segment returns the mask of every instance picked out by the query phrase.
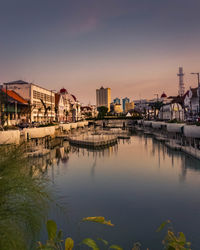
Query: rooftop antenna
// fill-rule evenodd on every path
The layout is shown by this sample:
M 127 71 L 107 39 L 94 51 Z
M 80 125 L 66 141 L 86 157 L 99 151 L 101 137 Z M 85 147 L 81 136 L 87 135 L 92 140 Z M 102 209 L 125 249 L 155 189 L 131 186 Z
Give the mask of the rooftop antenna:
M 185 92 L 184 82 L 183 79 L 184 73 L 183 72 L 183 68 L 181 67 L 179 67 L 179 73 L 177 75 L 179 78 L 179 87 L 178 94 L 179 96 L 183 96 Z

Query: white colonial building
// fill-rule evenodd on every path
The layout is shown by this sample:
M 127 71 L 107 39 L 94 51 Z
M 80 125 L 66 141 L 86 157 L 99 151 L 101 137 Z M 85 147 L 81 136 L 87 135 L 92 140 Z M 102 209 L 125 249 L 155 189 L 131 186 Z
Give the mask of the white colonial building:
M 55 95 L 52 90 L 48 90 L 35 84 L 26 82 L 21 80 L 17 80 L 19 81 L 7 82 L 9 83 L 4 83 L 4 87 L 8 86 L 7 87 L 8 90 L 13 90 L 26 100 L 27 100 L 29 108 L 29 122 L 47 122 L 54 121 L 55 119 Z
M 65 115 L 64 121 L 67 122 L 73 122 L 81 120 L 81 107 L 80 103 L 74 95 L 69 93 L 65 88 L 62 88 L 58 94 L 61 96 L 62 96 L 64 106 L 63 115 L 64 117 Z
M 199 112 L 199 103 L 198 88 L 190 88 L 190 90 L 186 92 L 184 99 L 184 105 L 186 109 L 190 115 L 197 115 Z
M 183 121 L 184 119 L 184 110 L 180 104 L 178 103 L 172 103 L 174 102 L 166 104 L 165 104 L 161 107 L 158 115 L 159 119 L 164 120 L 172 120 L 177 119 L 175 120 Z

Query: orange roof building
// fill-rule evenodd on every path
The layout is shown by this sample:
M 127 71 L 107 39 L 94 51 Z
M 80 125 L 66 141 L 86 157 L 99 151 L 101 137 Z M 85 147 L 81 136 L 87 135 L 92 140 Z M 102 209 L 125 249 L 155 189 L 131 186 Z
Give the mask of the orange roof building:
M 4 91 L 5 95 L 7 92 L 8 97 L 12 98 L 11 99 L 10 101 L 9 99 L 9 103 L 12 99 L 14 101 L 12 102 L 16 102 L 16 101 L 20 104 L 24 104 L 24 105 L 28 104 L 27 100 L 26 100 L 23 98 L 18 94 L 14 91 L 12 90 L 8 90 L 6 91 L 6 89 L 1 89 L 3 93 Z

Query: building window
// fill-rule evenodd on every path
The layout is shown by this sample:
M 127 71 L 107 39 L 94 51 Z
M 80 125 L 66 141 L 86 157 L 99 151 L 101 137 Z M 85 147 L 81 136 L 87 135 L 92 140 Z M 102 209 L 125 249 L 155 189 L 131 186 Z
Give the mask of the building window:
M 37 97 L 37 91 L 33 90 L 33 98 L 36 99 Z

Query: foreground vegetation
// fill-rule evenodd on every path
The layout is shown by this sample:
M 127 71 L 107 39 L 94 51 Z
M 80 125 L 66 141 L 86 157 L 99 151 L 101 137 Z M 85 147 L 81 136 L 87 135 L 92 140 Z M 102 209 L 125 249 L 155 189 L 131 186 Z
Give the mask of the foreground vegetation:
M 107 240 L 100 238 L 95 239 L 87 238 L 83 239 L 80 243 L 76 244 L 73 239 L 69 237 L 63 240 L 63 234 L 61 230 L 57 231 L 57 226 L 54 221 L 48 220 L 46 226 L 48 234 L 48 238 L 47 242 L 43 245 L 40 241 L 38 244 L 38 250 L 71 250 L 74 248 L 80 248 L 84 245 L 94 250 L 107 249 L 123 250 L 122 247 L 114 244 L 110 244 Z M 164 249 L 167 250 L 191 250 L 190 246 L 191 246 L 190 242 L 186 242 L 186 238 L 183 232 L 179 232 L 178 234 L 174 233 L 172 225 L 170 220 L 163 222 L 157 230 L 158 233 L 163 230 L 167 226 L 168 226 L 167 230 L 166 235 L 163 241 Z M 111 221 L 107 221 L 104 217 L 87 217 L 82 219 L 81 223 L 84 222 L 93 222 L 106 225 L 107 226 L 114 226 Z M 133 243 L 132 250 L 140 250 L 142 245 L 138 242 Z M 99 244 L 102 244 L 100 249 Z
M 13 250 L 18 249 L 23 250 L 30 249 L 34 244 L 36 237 L 40 230 L 41 226 L 45 221 L 45 217 L 47 209 L 48 197 L 45 180 L 41 175 L 37 168 L 28 165 L 27 160 L 23 158 L 22 147 L 13 148 L 3 147 L 0 151 L 0 250 Z

